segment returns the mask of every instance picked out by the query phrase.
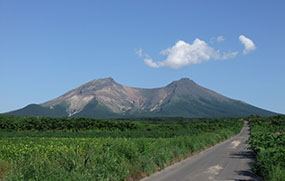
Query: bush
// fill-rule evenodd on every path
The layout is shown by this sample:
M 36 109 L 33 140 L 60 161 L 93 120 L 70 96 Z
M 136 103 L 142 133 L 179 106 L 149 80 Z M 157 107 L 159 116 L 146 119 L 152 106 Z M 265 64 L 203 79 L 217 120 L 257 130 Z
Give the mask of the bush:
M 284 134 L 285 126 L 285 116 L 277 116 L 268 118 L 256 117 L 250 119 L 251 132 L 251 136 L 249 142 L 254 152 L 256 158 L 256 162 L 254 168 L 255 173 L 262 177 L 266 180 L 285 180 L 285 174 L 284 176 L 285 166 L 285 132 Z

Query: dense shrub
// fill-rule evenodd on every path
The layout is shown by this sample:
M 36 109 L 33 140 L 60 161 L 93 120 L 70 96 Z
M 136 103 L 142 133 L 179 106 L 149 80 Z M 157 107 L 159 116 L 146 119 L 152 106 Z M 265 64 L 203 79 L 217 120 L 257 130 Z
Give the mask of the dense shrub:
M 278 116 L 266 118 L 258 117 L 251 117 L 250 120 L 251 132 L 251 136 L 249 142 L 251 145 L 253 150 L 256 157 L 256 162 L 254 168 L 255 172 L 266 180 L 271 180 L 275 181 L 285 180 L 285 116 L 278 115 Z

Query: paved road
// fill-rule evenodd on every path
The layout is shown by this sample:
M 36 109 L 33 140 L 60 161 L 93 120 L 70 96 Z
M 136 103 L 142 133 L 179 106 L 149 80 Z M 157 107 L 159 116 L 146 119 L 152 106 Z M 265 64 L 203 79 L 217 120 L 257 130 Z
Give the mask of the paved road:
M 252 152 L 247 149 L 249 145 L 245 142 L 249 137 L 249 127 L 248 122 L 245 122 L 244 126 L 240 133 L 234 137 L 209 149 L 208 149 L 193 157 L 187 159 L 181 162 L 167 168 L 147 178 L 143 179 L 143 181 L 205 181 L 209 180 L 218 181 L 226 181 L 231 180 L 235 181 L 252 180 L 260 180 L 252 172 L 250 168 L 253 162 Z

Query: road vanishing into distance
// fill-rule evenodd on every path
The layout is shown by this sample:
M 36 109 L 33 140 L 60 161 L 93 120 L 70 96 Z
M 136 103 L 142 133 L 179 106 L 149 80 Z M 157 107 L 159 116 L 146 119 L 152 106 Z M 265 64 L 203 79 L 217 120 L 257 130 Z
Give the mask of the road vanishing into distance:
M 187 159 L 183 161 L 173 165 L 149 177 L 142 179 L 142 181 L 208 181 L 206 180 L 215 181 L 233 181 L 256 180 L 261 180 L 252 172 L 251 167 L 254 161 L 253 158 L 252 151 L 248 149 L 250 147 L 246 142 L 250 135 L 249 125 L 248 122 L 245 122 L 244 126 L 239 134 L 224 142 L 218 144 L 202 152 L 197 155 Z

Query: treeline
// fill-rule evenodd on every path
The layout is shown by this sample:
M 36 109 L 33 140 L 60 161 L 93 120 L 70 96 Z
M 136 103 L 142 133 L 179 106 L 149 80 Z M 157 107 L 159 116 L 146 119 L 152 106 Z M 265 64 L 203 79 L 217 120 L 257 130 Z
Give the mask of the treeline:
M 116 119 L 112 120 L 99 119 L 89 118 L 79 118 L 57 117 L 20 116 L 5 115 L 1 114 L 0 117 L 0 129 L 11 131 L 38 130 L 38 131 L 61 130 L 70 130 L 74 131 L 91 130 L 104 130 L 108 131 L 121 130 L 119 131 L 136 130 L 151 131 L 153 130 L 158 131 L 162 130 L 173 131 L 178 130 L 191 128 L 191 129 L 195 128 L 197 130 L 203 129 L 204 130 L 215 130 L 225 126 L 225 124 L 229 124 L 229 122 L 224 120 L 231 120 L 230 118 L 226 119 L 191 119 L 180 117 L 169 117 L 139 118 L 134 118 L 119 120 Z
M 108 120 L 84 118 L 70 118 L 26 117 L 4 116 L 0 116 L 0 138 L 17 137 L 43 137 L 66 138 L 94 138 L 92 137 L 101 138 L 169 138 L 178 136 L 193 135 L 197 135 L 203 132 L 214 132 L 223 128 L 239 131 L 239 126 L 233 125 L 233 123 L 240 123 L 239 119 L 236 118 L 232 119 L 227 119 L 197 120 L 191 120 L 184 118 L 184 120 L 180 119 L 177 121 L 167 119 L 164 122 L 162 117 L 160 121 L 149 121 L 150 119 L 145 120 L 141 118 L 138 120 L 134 119 L 126 120 Z
M 37 130 L 41 131 L 48 130 L 86 130 L 90 129 L 113 130 L 129 130 L 136 129 L 138 125 L 134 122 L 130 121 L 106 120 L 101 119 L 81 118 L 71 118 L 63 117 L 59 118 L 53 117 L 32 117 L 18 116 L 4 115 L 0 115 L 0 129 L 11 130 Z

